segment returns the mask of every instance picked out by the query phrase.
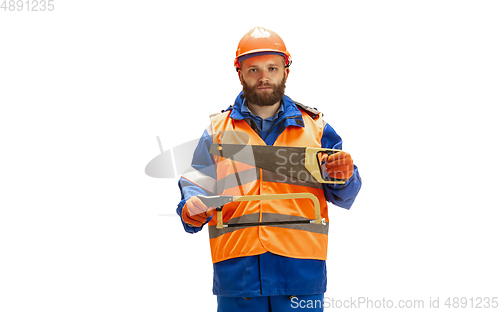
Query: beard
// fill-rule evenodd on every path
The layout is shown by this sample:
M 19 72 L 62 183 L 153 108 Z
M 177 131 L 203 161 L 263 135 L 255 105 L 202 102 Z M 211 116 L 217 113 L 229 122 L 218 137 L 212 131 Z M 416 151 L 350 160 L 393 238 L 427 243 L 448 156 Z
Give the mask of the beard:
M 252 87 L 247 84 L 242 77 L 243 93 L 244 96 L 249 103 L 260 106 L 271 106 L 282 100 L 284 96 L 285 86 L 285 74 L 280 84 L 262 83 L 262 82 Z M 272 88 L 272 92 L 263 91 L 265 92 L 258 92 L 257 88 L 266 86 Z

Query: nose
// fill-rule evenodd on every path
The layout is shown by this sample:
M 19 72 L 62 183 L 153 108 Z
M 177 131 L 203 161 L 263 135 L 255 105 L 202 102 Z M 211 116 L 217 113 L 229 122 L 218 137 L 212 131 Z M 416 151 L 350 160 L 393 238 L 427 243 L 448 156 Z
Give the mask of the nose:
M 262 70 L 264 71 L 261 71 L 261 74 L 259 78 L 259 82 L 264 83 L 264 84 L 268 82 L 269 80 L 268 72 L 266 70 Z

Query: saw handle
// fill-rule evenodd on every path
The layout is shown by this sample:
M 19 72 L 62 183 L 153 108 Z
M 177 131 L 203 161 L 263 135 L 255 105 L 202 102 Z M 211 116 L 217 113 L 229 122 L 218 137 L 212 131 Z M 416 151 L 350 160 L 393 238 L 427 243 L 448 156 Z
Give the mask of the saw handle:
M 338 184 L 345 184 L 345 181 L 340 179 L 331 179 L 325 180 L 324 177 L 322 168 L 321 164 L 321 160 L 318 156 L 319 153 L 324 153 L 330 155 L 340 152 L 341 150 L 334 149 L 318 148 L 306 148 L 305 155 L 305 167 L 311 174 L 319 183 Z
M 318 151 L 316 154 L 317 161 L 318 163 L 319 169 L 323 178 L 326 181 L 334 181 L 338 182 L 338 181 L 346 183 L 345 182 L 345 181 L 341 179 L 330 178 L 327 173 L 325 175 L 326 169 L 324 169 L 322 163 L 322 159 L 319 158 L 319 154 L 322 153 L 327 155 L 327 156 L 335 154 L 339 152 L 339 150 L 326 149 L 325 151 Z

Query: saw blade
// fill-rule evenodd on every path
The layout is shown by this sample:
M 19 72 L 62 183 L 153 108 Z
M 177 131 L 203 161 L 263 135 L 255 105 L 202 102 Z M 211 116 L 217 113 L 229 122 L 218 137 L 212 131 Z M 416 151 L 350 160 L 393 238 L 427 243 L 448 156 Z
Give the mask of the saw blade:
M 235 161 L 250 165 L 282 175 L 305 182 L 315 184 L 319 183 L 305 167 L 306 147 L 270 146 L 250 145 L 228 144 L 212 144 L 210 151 L 211 154 L 222 157 L 231 159 Z

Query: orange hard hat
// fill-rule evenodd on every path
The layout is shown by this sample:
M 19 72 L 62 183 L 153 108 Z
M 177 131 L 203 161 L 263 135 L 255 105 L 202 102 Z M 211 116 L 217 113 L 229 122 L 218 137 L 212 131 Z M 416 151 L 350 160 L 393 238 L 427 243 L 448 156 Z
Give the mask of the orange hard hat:
M 265 54 L 279 54 L 286 58 L 286 67 L 291 66 L 291 55 L 286 49 L 286 47 L 283 41 L 279 35 L 272 31 L 262 27 L 255 27 L 242 37 L 238 45 L 236 52 L 236 56 L 234 63 L 236 70 L 240 70 L 240 62 L 245 59 L 254 56 Z

